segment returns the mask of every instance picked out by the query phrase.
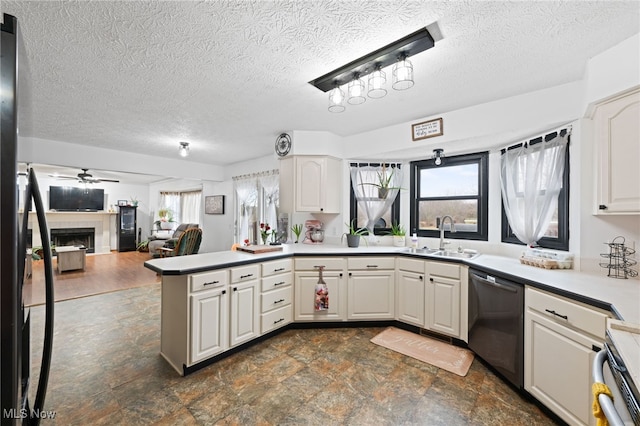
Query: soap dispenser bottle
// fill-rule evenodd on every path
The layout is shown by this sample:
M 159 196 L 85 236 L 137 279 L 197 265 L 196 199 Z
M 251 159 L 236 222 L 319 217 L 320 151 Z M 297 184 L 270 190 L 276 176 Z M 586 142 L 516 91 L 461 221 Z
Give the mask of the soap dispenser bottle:
M 412 237 L 411 238 L 411 248 L 413 249 L 417 249 L 418 247 L 418 238 L 416 233 L 413 233 Z

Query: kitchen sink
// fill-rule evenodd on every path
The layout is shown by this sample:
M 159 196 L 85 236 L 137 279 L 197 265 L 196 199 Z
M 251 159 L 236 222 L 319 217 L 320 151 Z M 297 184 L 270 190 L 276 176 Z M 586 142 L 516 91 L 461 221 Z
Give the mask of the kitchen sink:
M 412 253 L 427 255 L 435 257 L 443 257 L 465 259 L 472 259 L 480 255 L 476 252 L 462 252 L 446 250 L 432 249 L 425 247 L 422 248 L 412 249 L 411 250 Z
M 411 251 L 420 254 L 433 254 L 438 253 L 441 251 L 437 249 L 430 249 L 426 247 L 422 247 L 424 248 L 418 248 Z

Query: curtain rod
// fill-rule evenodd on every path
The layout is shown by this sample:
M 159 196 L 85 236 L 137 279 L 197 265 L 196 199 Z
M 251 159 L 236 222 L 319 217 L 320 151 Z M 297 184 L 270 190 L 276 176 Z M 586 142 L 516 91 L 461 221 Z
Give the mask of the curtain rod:
M 503 154 L 508 150 L 518 148 L 526 144 L 532 145 L 543 141 L 543 137 L 545 141 L 548 136 L 556 134 L 560 134 L 564 131 L 566 135 L 571 135 L 572 131 L 572 124 L 567 124 L 556 128 L 550 131 L 546 131 L 542 134 L 538 134 L 537 136 L 532 136 L 528 137 L 522 142 L 514 144 L 509 145 L 499 150 Z
M 395 167 L 400 168 L 402 164 L 403 163 L 397 162 L 386 163 L 376 162 L 351 162 L 349 167 L 364 167 L 368 166 L 373 167 L 378 167 L 383 165 L 383 164 L 387 167 Z
M 272 175 L 279 174 L 279 170 L 278 169 L 274 169 L 272 170 L 259 172 L 248 174 L 236 176 L 232 177 L 232 180 L 240 180 L 244 179 L 255 178 Z

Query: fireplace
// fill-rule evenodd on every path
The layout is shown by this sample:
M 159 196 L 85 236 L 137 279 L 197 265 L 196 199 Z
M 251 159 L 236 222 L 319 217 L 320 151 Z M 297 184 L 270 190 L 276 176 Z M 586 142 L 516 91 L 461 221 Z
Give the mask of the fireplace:
M 51 229 L 51 243 L 56 246 L 83 246 L 87 248 L 86 253 L 95 253 L 95 228 L 60 228 L 58 229 Z

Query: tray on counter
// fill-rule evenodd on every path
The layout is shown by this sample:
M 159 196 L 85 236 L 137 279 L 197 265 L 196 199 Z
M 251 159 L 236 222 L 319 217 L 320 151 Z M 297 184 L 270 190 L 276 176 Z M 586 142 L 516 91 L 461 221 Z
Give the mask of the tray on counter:
M 246 246 L 237 247 L 237 250 L 254 254 L 264 253 L 278 251 L 282 251 L 283 247 L 280 245 L 252 245 Z

